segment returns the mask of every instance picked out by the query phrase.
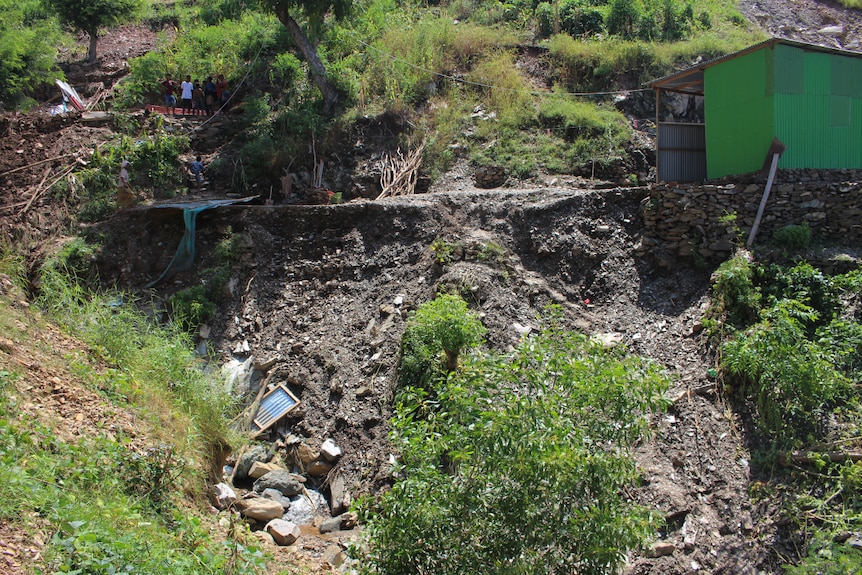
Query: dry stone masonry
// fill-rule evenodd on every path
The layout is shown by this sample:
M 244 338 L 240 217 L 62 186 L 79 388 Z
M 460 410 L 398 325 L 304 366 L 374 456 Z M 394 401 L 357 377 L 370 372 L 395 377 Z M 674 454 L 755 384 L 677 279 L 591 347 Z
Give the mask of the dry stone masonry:
M 642 203 L 645 231 L 639 250 L 641 255 L 650 253 L 656 256 L 659 264 L 670 265 L 676 257 L 699 257 L 709 260 L 726 259 L 737 245 L 746 243 L 765 189 L 766 177 L 755 174 L 703 184 L 664 183 L 653 185 Z M 788 225 L 809 225 L 813 239 L 827 243 L 840 240 L 841 245 L 854 246 L 862 245 L 862 170 L 780 170 L 772 187 L 756 239 L 758 243 L 768 241 L 774 232 Z

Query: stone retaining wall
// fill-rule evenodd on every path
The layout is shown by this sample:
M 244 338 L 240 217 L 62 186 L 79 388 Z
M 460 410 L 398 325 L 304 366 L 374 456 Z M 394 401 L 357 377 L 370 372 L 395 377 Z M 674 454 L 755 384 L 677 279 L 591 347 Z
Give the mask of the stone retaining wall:
M 747 175 L 703 184 L 662 183 L 651 186 L 650 193 L 643 203 L 643 212 L 646 231 L 641 246 L 641 254 L 652 253 L 660 259 L 697 256 L 710 260 L 726 259 L 738 243 L 745 243 L 750 232 L 765 188 L 766 178 L 759 175 Z M 862 171 L 781 170 L 775 179 L 756 239 L 756 243 L 766 243 L 775 231 L 787 225 L 808 224 L 812 231 L 812 240 L 854 247 L 862 244 Z M 727 218 L 727 214 L 736 214 L 735 218 Z

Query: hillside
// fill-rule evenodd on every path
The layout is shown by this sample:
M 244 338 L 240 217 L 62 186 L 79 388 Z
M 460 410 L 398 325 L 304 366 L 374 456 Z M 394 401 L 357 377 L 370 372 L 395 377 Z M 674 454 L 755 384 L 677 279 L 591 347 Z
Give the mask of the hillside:
M 474 186 L 472 166 L 463 158 L 435 180 L 427 193 L 375 201 L 359 198 L 343 205 L 319 206 L 261 202 L 204 210 L 197 218 L 195 266 L 147 288 L 169 264 L 183 235 L 183 212 L 153 199 L 95 222 L 79 223 L 74 185 L 66 196 L 50 190 L 51 181 L 93 160 L 90 151 L 116 138 L 117 126 L 99 114 L 51 116 L 38 112 L 0 116 L 0 221 L 4 242 L 19 242 L 30 262 L 29 273 L 71 235 L 98 238 L 100 247 L 93 259 L 102 288 L 120 290 L 148 314 L 162 315 L 174 295 L 207 281 L 207 271 L 219 267 L 226 238 L 235 250 L 216 314 L 194 332 L 194 343 L 210 365 L 250 371 L 232 390 L 249 404 L 262 381 L 285 384 L 301 401 L 301 408 L 257 441 L 286 461 L 296 460 L 299 443 L 318 449 L 329 438 L 343 451 L 340 461 L 323 475 L 306 474 L 306 487 L 331 498 L 336 477 L 352 502 L 392 485 L 390 424 L 401 338 L 410 314 L 440 291 L 462 294 L 488 329 L 488 347 L 503 351 L 512 349 L 526 332 L 535 331 L 549 304 L 561 306 L 566 325 L 660 364 L 672 378 L 669 411 L 652 417 L 652 435 L 633 449 L 642 480 L 627 495 L 665 517 L 666 526 L 650 551 L 628 556 L 626 574 L 741 573 L 783 574 L 782 565 L 803 556 L 802 537 L 779 507 L 780 497 L 763 497 L 756 489 L 772 480 L 773 470 L 750 463 L 759 446 L 750 420 L 715 383 L 717 359 L 700 322 L 710 300 L 710 268 L 688 260 L 666 270 L 637 255 L 643 228 L 641 208 L 647 188 L 627 185 L 628 177 L 589 178 L 582 173 L 542 174 L 528 184 L 513 178 L 502 188 L 485 191 Z M 10 319 L 0 339 L 0 369 L 26 373 L 14 383 L 22 418 L 31 417 L 68 441 L 116 428 L 146 446 L 160 433 L 136 421 L 134 410 L 117 409 L 55 357 L 89 353 L 86 347 L 45 324 L 8 279 L 0 276 Z M 861 13 L 820 1 L 742 0 L 738 9 L 767 33 L 858 51 Z M 287 554 L 267 542 L 273 560 L 266 572 L 330 572 L 357 533 L 320 534 L 321 514 Z M 129 26 L 107 32 L 100 67 L 68 66 L 69 79 L 109 85 L 123 75 L 127 59 L 146 53 L 165 39 L 148 27 Z M 42 517 L 33 516 L 27 538 L 9 527 L 0 528 L 0 572 L 30 574 L 56 529 Z M 397 119 L 383 114 L 361 125 L 368 140 L 348 143 L 358 158 L 378 157 L 387 146 L 374 147 L 375 138 L 397 130 Z M 229 150 L 234 128 L 224 127 L 211 141 L 194 140 L 181 159 Z M 643 132 L 628 167 L 648 157 L 649 133 Z M 521 59 L 533 74 L 541 74 L 541 59 L 528 54 Z M 371 162 L 344 168 L 372 180 Z M 209 508 L 215 532 L 230 513 Z M 174 131 L 191 129 L 193 121 L 168 122 Z M 204 192 L 193 199 L 212 199 L 222 194 Z M 239 448 L 222 463 L 235 465 Z M 256 189 L 269 190 L 271 174 Z

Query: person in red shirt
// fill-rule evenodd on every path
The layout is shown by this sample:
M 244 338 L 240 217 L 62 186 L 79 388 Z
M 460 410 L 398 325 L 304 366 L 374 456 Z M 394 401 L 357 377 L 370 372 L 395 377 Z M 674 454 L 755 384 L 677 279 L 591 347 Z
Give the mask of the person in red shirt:
M 160 84 L 163 85 L 165 105 L 167 108 L 169 114 L 173 114 L 176 103 L 176 99 L 175 95 L 176 91 L 176 83 L 172 78 L 171 74 L 167 74 L 165 80 Z

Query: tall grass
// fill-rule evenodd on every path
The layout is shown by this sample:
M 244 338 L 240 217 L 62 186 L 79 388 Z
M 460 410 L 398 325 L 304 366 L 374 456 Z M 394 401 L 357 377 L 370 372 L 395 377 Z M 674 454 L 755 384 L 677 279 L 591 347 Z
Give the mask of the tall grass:
M 45 539 L 37 564 L 28 566 L 35 572 L 61 573 L 168 575 L 250 575 L 263 572 L 265 557 L 244 525 L 235 525 L 227 533 L 204 523 L 183 493 L 202 493 L 205 461 L 227 436 L 224 423 L 230 404 L 219 383 L 208 379 L 193 363 L 187 338 L 171 328 L 152 324 L 114 294 L 95 294 L 86 283 L 94 277 L 87 265 L 94 251 L 79 240 L 64 248 L 42 271 L 37 303 L 64 329 L 87 344 L 71 355 L 67 347 L 55 348 L 58 336 L 43 337 L 43 330 L 53 331 L 41 313 L 21 306 L 25 262 L 10 246 L 0 248 L 0 328 L 39 361 L 39 371 L 26 370 L 0 353 L 0 520 L 10 529 Z M 44 370 L 74 390 L 79 384 L 102 393 L 104 416 L 110 418 L 113 410 L 125 410 L 137 416 L 133 435 L 125 426 L 111 427 L 100 421 L 101 412 L 85 410 L 88 421 L 80 435 L 61 434 L 53 426 L 55 414 L 49 409 L 31 410 L 34 386 L 26 378 L 41 377 Z
M 188 438 L 182 448 L 185 455 L 206 463 L 229 447 L 227 422 L 235 405 L 222 383 L 203 371 L 196 362 L 190 337 L 178 325 L 159 325 L 142 315 L 124 293 L 97 293 L 80 281 L 82 273 L 71 254 L 87 250 L 83 240 L 76 240 L 42 268 L 37 303 L 61 326 L 90 345 L 92 349 L 124 375 L 116 378 L 100 378 L 100 387 L 110 395 L 124 397 L 140 404 L 159 407 L 144 412 L 167 443 L 176 438 Z M 199 472 L 210 471 L 204 466 L 200 466 Z

